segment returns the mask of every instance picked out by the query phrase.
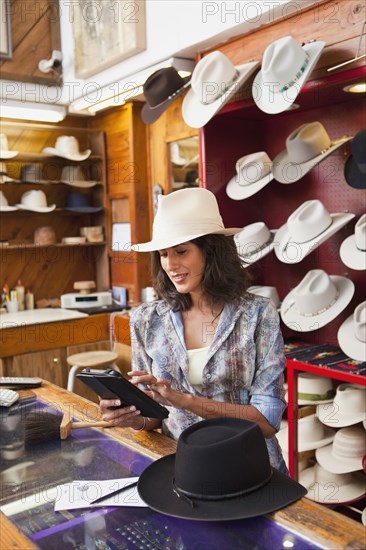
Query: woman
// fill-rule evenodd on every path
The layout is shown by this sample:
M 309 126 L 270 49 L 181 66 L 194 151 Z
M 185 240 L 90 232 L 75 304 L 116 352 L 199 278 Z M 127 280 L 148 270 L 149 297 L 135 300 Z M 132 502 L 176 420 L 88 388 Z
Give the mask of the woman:
M 161 427 L 166 434 L 177 439 L 182 431 L 199 420 L 216 417 L 236 417 L 257 422 L 265 436 L 272 466 L 287 472 L 275 434 L 279 427 L 284 408 L 283 371 L 285 364 L 282 339 L 277 312 L 268 299 L 247 293 L 247 274 L 238 256 L 236 246 L 231 236 L 242 229 L 224 227 L 215 196 L 204 188 L 180 189 L 160 199 L 153 226 L 152 241 L 132 246 L 138 252 L 152 251 L 152 273 L 159 300 L 139 306 L 131 315 L 132 370 L 129 374 L 134 384 L 145 384 L 149 395 L 169 409 L 169 417 L 162 423 L 156 419 L 142 417 L 134 407 L 125 407 L 115 410 L 109 408 L 120 405 L 120 401 L 102 400 L 100 406 L 103 419 L 120 426 L 128 426 L 138 430 L 150 430 Z

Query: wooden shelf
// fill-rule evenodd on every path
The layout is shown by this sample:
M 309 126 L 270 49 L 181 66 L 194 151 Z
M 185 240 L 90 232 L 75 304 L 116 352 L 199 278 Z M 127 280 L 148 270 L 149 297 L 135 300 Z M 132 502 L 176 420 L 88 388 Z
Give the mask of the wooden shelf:
M 51 248 L 73 248 L 90 247 L 105 246 L 107 242 L 103 241 L 104 242 L 91 242 L 71 244 L 61 243 L 57 243 L 45 245 L 35 244 L 29 244 L 25 243 L 2 245 L 0 243 L 0 252 L 6 250 L 28 249 Z

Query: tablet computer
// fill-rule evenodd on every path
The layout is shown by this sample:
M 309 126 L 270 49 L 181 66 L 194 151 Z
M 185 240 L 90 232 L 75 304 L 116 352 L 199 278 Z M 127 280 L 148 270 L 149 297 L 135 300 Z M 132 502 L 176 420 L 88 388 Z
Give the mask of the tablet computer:
M 168 418 L 169 411 L 146 394 L 141 390 L 126 379 L 117 371 L 112 369 L 102 370 L 86 368 L 76 375 L 79 379 L 99 395 L 102 399 L 120 399 L 122 407 L 134 405 L 136 409 L 141 411 L 142 416 L 161 419 Z

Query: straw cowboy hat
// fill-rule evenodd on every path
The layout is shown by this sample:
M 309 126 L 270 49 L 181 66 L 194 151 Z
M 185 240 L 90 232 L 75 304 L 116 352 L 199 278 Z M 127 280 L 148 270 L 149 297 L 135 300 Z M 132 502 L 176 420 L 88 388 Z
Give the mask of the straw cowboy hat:
M 147 103 L 142 107 L 141 115 L 142 119 L 145 124 L 150 124 L 156 121 L 172 102 L 185 92 L 190 85 L 191 75 L 182 78 L 174 67 L 167 67 L 158 70 L 148 77 L 143 86 L 143 92 Z
M 356 189 L 366 189 L 366 152 L 365 148 L 366 136 L 366 127 L 357 133 L 354 137 L 351 145 L 352 153 L 347 160 L 344 167 L 344 174 L 347 184 Z
M 280 312 L 282 320 L 289 328 L 301 332 L 307 332 L 319 329 L 324 326 L 337 317 L 346 307 L 351 300 L 355 289 L 354 283 L 346 277 L 335 275 L 329 276 L 323 269 L 315 269 L 309 271 L 302 280 L 285 298 L 282 303 Z
M 9 182 L 13 182 L 17 181 L 17 180 L 9 176 L 9 175 L 6 164 L 2 162 L 0 162 L 0 184 L 5 184 Z
M 366 212 L 359 219 L 355 225 L 354 234 L 345 239 L 342 243 L 340 249 L 340 256 L 342 261 L 346 266 L 356 270 L 366 270 Z
M 322 202 L 316 199 L 306 201 L 297 208 L 289 217 L 286 222 L 276 233 L 276 239 L 275 254 L 280 261 L 290 264 L 298 263 L 356 216 L 351 213 L 334 213 L 330 214 Z
M 40 165 L 34 163 L 27 165 L 22 165 L 20 173 L 20 180 L 25 183 L 47 184 L 51 182 L 47 179 L 43 179 L 42 174 L 42 169 Z
M 365 477 L 362 472 L 346 473 L 340 474 L 332 473 L 325 469 L 320 464 L 316 463 L 313 467 L 308 468 L 299 473 L 299 479 L 300 483 L 307 488 L 308 492 L 306 497 L 312 500 L 323 504 L 334 505 L 354 500 L 359 498 L 366 492 Z
M 47 205 L 47 199 L 45 193 L 41 190 L 31 190 L 24 193 L 21 198 L 21 203 L 17 204 L 17 206 L 19 209 L 32 211 L 41 213 L 45 213 L 53 211 L 57 206 L 54 204 L 50 206 Z
M 8 159 L 13 158 L 18 155 L 18 151 L 13 150 L 13 151 L 9 150 L 8 145 L 8 139 L 5 133 L 0 133 L 0 158 L 3 159 Z
M 8 201 L 2 190 L 0 190 L 0 212 L 8 212 L 17 210 L 17 206 L 9 206 Z
M 366 387 L 354 384 L 343 383 L 337 387 L 336 394 L 332 403 L 328 404 L 321 404 L 317 405 L 316 414 L 322 423 L 335 428 L 339 428 L 359 423 L 366 419 Z
M 140 476 L 138 484 L 138 492 L 143 501 L 154 510 L 175 517 L 188 519 L 212 521 L 232 520 L 259 516 L 279 509 L 297 500 L 306 494 L 305 489 L 297 482 L 270 466 L 268 452 L 264 437 L 258 425 L 252 422 L 234 418 L 218 418 L 198 422 L 183 431 L 179 438 L 176 453 L 162 458 L 149 465 Z
M 236 163 L 236 170 L 237 174 L 229 181 L 226 187 L 226 192 L 229 197 L 234 200 L 241 200 L 252 196 L 264 187 L 273 179 L 272 166 L 272 162 L 266 152 L 258 152 L 244 156 L 238 159 Z
M 343 352 L 351 358 L 358 361 L 366 361 L 366 300 L 357 306 L 352 314 L 343 322 L 338 331 L 338 343 Z
M 47 147 L 43 149 L 43 153 L 50 155 L 58 156 L 73 161 L 81 161 L 85 160 L 89 157 L 91 153 L 90 148 L 82 152 L 79 151 L 79 147 L 78 140 L 73 136 L 59 136 L 56 141 L 55 147 Z
M 337 431 L 334 438 L 333 443 L 321 449 L 317 449 L 315 455 L 319 464 L 330 472 L 339 474 L 363 470 L 363 460 L 366 454 L 366 444 L 365 429 L 358 427 L 352 426 L 342 428 Z
M 253 285 L 253 286 L 248 287 L 247 292 L 261 296 L 269 299 L 270 301 L 276 309 L 279 309 L 280 305 L 280 299 L 276 288 L 272 286 Z
M 228 102 L 244 83 L 252 74 L 259 65 L 257 61 L 235 66 L 231 62 L 221 51 L 214 51 L 205 56 L 197 63 L 192 74 L 191 81 L 191 88 L 184 98 L 182 106 L 182 115 L 187 125 L 194 128 L 201 128 Z
M 301 452 L 311 450 L 327 445 L 333 441 L 335 435 L 335 431 L 321 423 L 315 414 L 314 414 L 298 419 L 298 452 Z M 288 427 L 280 429 L 276 436 L 280 445 L 284 452 L 288 453 Z
M 243 228 L 240 232 L 236 234 L 234 238 L 240 258 L 247 264 L 251 264 L 259 260 L 273 250 L 274 244 L 274 239 L 276 232 L 275 230 L 269 230 L 267 226 L 264 222 L 256 222 Z
M 311 42 L 302 46 L 291 36 L 286 36 L 277 40 L 269 45 L 264 52 L 261 69 L 255 77 L 252 88 L 252 95 L 257 106 L 263 111 L 270 114 L 274 114 L 282 112 L 289 108 L 294 102 L 302 87 L 310 75 L 318 60 L 325 45 L 325 41 L 317 41 Z
M 201 188 L 186 188 L 171 193 L 165 196 L 159 194 L 157 212 L 154 219 L 152 235 L 152 241 L 131 245 L 132 250 L 139 252 L 155 251 L 175 246 L 207 234 L 220 234 L 228 236 L 241 232 L 241 228 L 225 228 L 219 210 L 215 195 L 207 189 Z
M 285 184 L 290 184 L 299 180 L 342 145 L 351 139 L 351 137 L 343 137 L 337 140 L 332 141 L 323 125 L 317 121 L 303 124 L 289 135 L 286 140 L 286 149 L 277 155 L 273 160 L 273 170 L 274 178 L 279 182 Z
M 330 378 L 305 372 L 300 372 L 298 375 L 298 386 L 297 401 L 298 405 L 305 405 L 310 404 L 315 405 L 321 403 L 332 403 L 335 392 L 332 385 L 332 381 Z M 288 393 L 286 392 L 285 400 L 288 401 Z
M 104 208 L 101 206 L 94 206 L 90 205 L 90 198 L 88 194 L 74 191 L 67 194 L 66 203 L 65 209 L 72 212 L 81 213 L 95 213 L 100 211 Z
M 94 187 L 97 183 L 97 181 L 91 180 L 86 180 L 83 173 L 81 166 L 63 166 L 62 173 L 61 177 L 60 182 L 74 187 L 87 188 Z

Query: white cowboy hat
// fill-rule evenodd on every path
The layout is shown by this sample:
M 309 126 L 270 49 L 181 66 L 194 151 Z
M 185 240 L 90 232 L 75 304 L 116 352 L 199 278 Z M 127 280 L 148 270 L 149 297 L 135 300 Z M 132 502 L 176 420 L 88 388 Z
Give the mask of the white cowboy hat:
M 89 188 L 95 186 L 97 183 L 97 181 L 91 180 L 85 180 L 85 179 L 81 166 L 63 166 L 62 173 L 61 177 L 60 182 L 71 186 L 83 188 Z
M 336 505 L 354 500 L 360 497 L 366 492 L 365 477 L 362 472 L 358 472 L 338 474 L 332 473 L 322 467 L 320 464 L 316 463 L 313 467 L 308 468 L 299 473 L 299 482 L 307 488 L 308 492 L 306 498 L 323 504 Z
M 14 157 L 18 155 L 18 151 L 13 150 L 13 151 L 9 150 L 8 145 L 8 139 L 5 133 L 0 133 L 0 158 L 3 159 L 9 159 Z
M 258 152 L 244 156 L 238 159 L 236 163 L 236 170 L 237 174 L 229 181 L 226 187 L 226 192 L 229 197 L 234 200 L 241 200 L 252 196 L 264 187 L 273 179 L 272 166 L 272 162 L 266 152 Z
M 338 148 L 351 139 L 351 137 L 343 137 L 337 140 L 332 141 L 323 125 L 317 121 L 309 123 L 305 123 L 291 133 L 286 140 L 286 149 L 277 155 L 273 160 L 273 170 L 274 178 L 279 182 L 285 184 L 290 184 L 299 180 L 307 173 L 332 153 Z
M 366 453 L 366 444 L 365 429 L 354 426 L 342 428 L 336 431 L 333 443 L 323 448 L 316 450 L 316 458 L 319 464 L 325 468 L 330 472 L 335 473 L 345 473 L 363 470 L 363 460 Z
M 280 299 L 276 288 L 272 286 L 268 286 L 254 285 L 255 286 L 250 286 L 247 290 L 247 292 L 261 296 L 269 299 L 273 305 L 276 309 L 279 309 L 280 305 Z
M 157 212 L 153 221 L 152 241 L 131 245 L 132 250 L 139 252 L 155 251 L 175 246 L 207 234 L 220 234 L 228 236 L 241 232 L 241 228 L 225 228 L 219 210 L 215 195 L 207 189 L 201 188 L 186 188 L 171 193 L 165 196 L 159 194 Z
M 284 263 L 291 264 L 298 263 L 350 221 L 355 215 L 351 213 L 332 213 L 331 215 L 321 201 L 316 199 L 306 201 L 302 204 L 288 217 L 287 222 L 276 232 L 276 240 L 275 253 L 278 259 Z
M 274 114 L 282 112 L 286 110 L 292 105 L 305 82 L 309 77 L 319 58 L 325 45 L 325 41 L 317 41 L 311 42 L 302 46 L 291 36 L 286 36 L 277 40 L 269 45 L 264 52 L 261 69 L 256 76 L 253 82 L 252 93 L 255 102 L 260 109 L 265 112 L 270 114 Z
M 191 88 L 184 98 L 182 106 L 182 115 L 187 125 L 194 128 L 201 128 L 228 102 L 239 89 L 244 82 L 248 79 L 259 65 L 257 61 L 235 66 L 231 62 L 221 51 L 214 51 L 205 56 L 198 62 L 193 71 L 191 79 Z
M 322 423 L 335 428 L 339 428 L 356 424 L 366 419 L 366 387 L 360 385 L 343 383 L 337 387 L 336 394 L 332 403 L 328 404 L 321 404 L 317 405 L 316 414 Z
M 13 182 L 17 181 L 17 180 L 9 176 L 7 169 L 6 164 L 2 162 L 0 162 L 0 184 L 4 184 L 9 182 Z
M 1 189 L 0 191 L 0 212 L 6 212 L 18 210 L 16 206 L 9 206 L 8 201 Z
M 256 222 L 244 227 L 240 232 L 235 235 L 234 240 L 237 246 L 238 254 L 243 262 L 247 264 L 251 264 L 259 260 L 270 252 L 271 252 L 274 246 L 274 239 L 276 232 L 275 230 L 269 230 L 264 222 Z
M 91 150 L 89 149 L 79 153 L 79 147 L 78 140 L 73 136 L 59 136 L 56 141 L 55 147 L 47 147 L 43 149 L 43 153 L 50 155 L 54 155 L 74 161 L 82 161 L 88 158 L 91 154 Z
M 359 219 L 355 225 L 354 234 L 345 239 L 342 243 L 340 249 L 340 256 L 342 261 L 346 266 L 356 270 L 366 270 L 366 212 Z
M 298 452 L 301 452 L 311 450 L 327 445 L 333 441 L 335 435 L 335 431 L 321 423 L 314 413 L 313 414 L 299 419 L 297 424 L 298 428 Z M 288 453 L 288 426 L 278 431 L 276 436 L 281 447 L 284 452 Z
M 31 190 L 24 193 L 21 198 L 21 203 L 16 205 L 20 209 L 33 211 L 41 213 L 45 213 L 53 211 L 56 207 L 56 205 L 47 206 L 47 199 L 45 193 L 41 190 Z
M 315 269 L 309 271 L 298 285 L 286 296 L 281 305 L 281 317 L 284 324 L 293 330 L 300 332 L 307 332 L 319 329 L 327 324 L 339 315 L 345 308 L 351 300 L 355 289 L 354 283 L 346 277 L 334 275 L 329 276 L 323 269 Z
M 335 392 L 333 388 L 332 381 L 330 378 L 305 372 L 300 372 L 298 375 L 298 386 L 297 401 L 298 405 L 305 405 L 309 404 L 313 405 L 321 403 L 332 403 Z M 288 392 L 286 392 L 285 400 L 288 402 Z
M 337 336 L 339 345 L 343 352 L 352 359 L 359 361 L 366 361 L 366 301 L 364 301 L 355 308 L 354 313 L 345 320 L 339 328 Z

